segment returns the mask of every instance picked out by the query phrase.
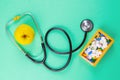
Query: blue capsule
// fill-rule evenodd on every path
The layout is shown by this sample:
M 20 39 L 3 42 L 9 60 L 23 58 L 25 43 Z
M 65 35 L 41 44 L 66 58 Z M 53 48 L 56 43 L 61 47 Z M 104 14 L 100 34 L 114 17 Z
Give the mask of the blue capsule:
M 87 54 L 90 55 L 92 54 L 92 51 L 91 51 Z

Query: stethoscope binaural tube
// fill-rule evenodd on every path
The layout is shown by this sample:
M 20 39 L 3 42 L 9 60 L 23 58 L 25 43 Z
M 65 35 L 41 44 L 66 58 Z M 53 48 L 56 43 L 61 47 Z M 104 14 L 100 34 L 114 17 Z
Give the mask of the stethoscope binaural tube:
M 20 50 L 31 60 L 36 63 L 42 63 L 45 59 L 47 57 L 45 57 L 41 60 L 39 60 L 39 61 L 32 58 L 33 56 L 28 53 L 30 52 L 28 52 L 21 47 L 15 40 L 11 33 L 10 34 L 9 28 L 10 26 L 8 25 L 10 25 L 16 21 L 18 21 L 25 16 L 27 16 L 31 17 L 37 29 L 37 31 L 40 36 L 40 40 L 42 41 L 42 38 L 40 30 L 36 21 L 34 17 L 33 15 L 32 17 L 32 14 L 28 12 L 29 13 L 23 13 L 25 14 L 15 16 L 15 18 L 11 19 L 6 25 L 5 27 L 6 31 L 6 32 L 8 36 L 12 41 L 13 43 L 14 41 L 15 46 L 17 46 L 19 50 Z M 45 53 L 44 56 L 46 56 Z M 41 44 L 40 43 L 40 45 L 41 45 Z
M 63 70 L 68 66 L 70 62 L 72 57 L 72 53 L 76 51 L 81 48 L 81 47 L 84 43 L 86 39 L 87 35 L 87 33 L 91 31 L 93 28 L 93 22 L 91 20 L 87 19 L 83 20 L 80 25 L 80 27 L 84 32 L 84 36 L 82 41 L 79 46 L 74 49 L 72 47 L 72 43 L 70 37 L 67 32 L 63 29 L 62 28 L 54 27 L 50 29 L 46 32 L 44 40 L 43 39 L 42 34 L 41 36 L 40 30 L 38 26 L 36 21 L 35 20 L 35 19 L 32 15 L 31 13 L 26 13 L 21 16 L 19 17 L 22 17 L 26 15 L 30 16 L 35 24 L 37 29 L 40 36 L 41 41 L 42 41 L 40 45 L 42 46 L 44 56 L 42 60 L 38 60 L 34 59 L 32 55 L 31 55 L 27 52 L 21 47 L 20 46 L 14 39 L 10 34 L 7 28 L 8 28 L 7 26 L 13 22 L 14 21 L 11 21 L 6 25 L 6 30 L 9 36 L 10 37 L 12 38 L 12 39 L 15 43 L 18 48 L 24 53 L 25 53 L 26 56 L 31 60 L 36 63 L 41 63 L 47 68 L 50 70 L 55 71 L 59 71 Z M 67 38 L 69 45 L 69 51 L 67 52 L 62 52 L 54 50 L 49 44 L 48 41 L 48 37 L 50 33 L 51 32 L 55 30 L 58 30 L 64 33 Z M 57 54 L 66 55 L 68 55 L 68 57 L 67 61 L 62 67 L 58 68 L 54 68 L 48 65 L 47 60 L 47 55 L 46 46 L 53 52 Z M 45 43 L 44 41 L 45 39 Z

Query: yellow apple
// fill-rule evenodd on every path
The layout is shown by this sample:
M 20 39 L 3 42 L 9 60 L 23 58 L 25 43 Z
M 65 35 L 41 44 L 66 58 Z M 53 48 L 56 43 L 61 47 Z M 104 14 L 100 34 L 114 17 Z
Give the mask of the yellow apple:
M 17 27 L 14 33 L 15 40 L 20 44 L 23 45 L 27 45 L 31 43 L 33 41 L 35 33 L 34 32 L 33 28 L 30 26 L 26 24 L 21 24 L 21 25 Z

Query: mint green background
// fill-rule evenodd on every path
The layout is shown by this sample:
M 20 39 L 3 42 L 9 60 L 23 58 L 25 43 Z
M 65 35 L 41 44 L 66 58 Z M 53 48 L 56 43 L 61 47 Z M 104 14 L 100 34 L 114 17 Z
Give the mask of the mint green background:
M 0 80 L 115 80 L 120 80 L 120 55 L 119 51 L 120 47 L 120 39 L 119 35 L 120 27 L 119 29 L 120 17 L 120 0 L 68 0 L 1 0 L 0 3 Z M 94 27 L 93 31 L 89 33 L 87 39 L 86 43 L 92 36 L 95 31 L 100 28 L 110 35 L 110 36 L 114 38 L 115 41 L 113 45 L 102 59 L 99 64 L 95 67 L 93 67 L 80 57 L 77 55 L 80 53 L 81 49 L 74 53 L 70 64 L 64 71 L 58 72 L 53 72 L 47 69 L 41 64 L 36 64 L 32 62 L 21 53 L 14 45 L 10 40 L 6 34 L 5 30 L 5 26 L 7 22 L 17 14 L 21 14 L 25 12 L 30 12 L 28 11 L 32 12 L 38 22 L 43 34 L 44 35 L 48 29 L 52 27 L 57 25 L 60 27 L 62 27 L 67 30 L 67 31 L 71 37 L 73 44 L 74 49 L 81 41 L 83 37 L 83 33 L 80 29 L 79 27 L 80 21 L 81 21 L 86 18 L 87 18 L 91 19 L 94 23 Z M 56 34 L 51 34 L 55 36 L 53 37 L 49 37 L 50 41 L 53 45 L 53 47 L 58 49 L 58 48 L 62 50 L 67 50 L 68 44 L 64 37 L 56 32 Z M 48 55 L 48 61 L 51 66 L 54 64 L 56 64 L 52 67 L 55 67 L 55 65 L 62 65 L 67 57 L 66 56 L 62 56 L 56 55 L 51 52 L 47 49 Z

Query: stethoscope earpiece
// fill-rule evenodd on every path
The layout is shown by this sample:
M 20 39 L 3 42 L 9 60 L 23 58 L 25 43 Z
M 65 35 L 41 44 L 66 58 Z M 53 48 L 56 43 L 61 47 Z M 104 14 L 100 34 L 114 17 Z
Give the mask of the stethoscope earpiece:
M 94 26 L 93 22 L 89 19 L 85 19 L 81 22 L 80 27 L 84 32 L 88 32 L 92 30 Z

